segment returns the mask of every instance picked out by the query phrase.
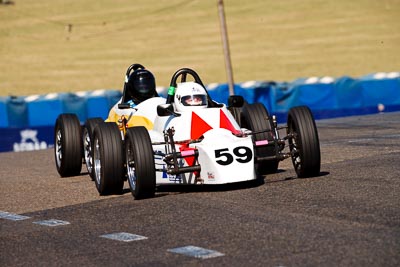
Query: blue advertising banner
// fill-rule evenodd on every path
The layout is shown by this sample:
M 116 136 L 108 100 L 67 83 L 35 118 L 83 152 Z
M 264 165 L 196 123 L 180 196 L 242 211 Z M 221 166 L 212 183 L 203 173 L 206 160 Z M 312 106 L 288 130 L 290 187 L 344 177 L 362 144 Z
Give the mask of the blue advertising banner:
M 1 136 L 0 149 L 1 152 L 8 151 L 12 151 L 16 152 L 38 150 L 53 147 L 54 143 L 54 126 L 40 126 L 42 127 L 19 128 L 4 128 L 0 129 Z

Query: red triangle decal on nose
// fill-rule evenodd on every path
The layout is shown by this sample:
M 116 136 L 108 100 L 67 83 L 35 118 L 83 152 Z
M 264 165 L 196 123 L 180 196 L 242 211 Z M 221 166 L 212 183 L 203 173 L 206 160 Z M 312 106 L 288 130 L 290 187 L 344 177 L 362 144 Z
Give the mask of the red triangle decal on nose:
M 206 132 L 211 129 L 213 128 L 208 124 L 196 114 L 197 113 L 192 112 L 191 131 L 191 139 L 197 139 L 203 135 Z
M 221 108 L 220 113 L 220 128 L 223 128 L 228 130 L 234 133 L 237 131 L 231 122 Z

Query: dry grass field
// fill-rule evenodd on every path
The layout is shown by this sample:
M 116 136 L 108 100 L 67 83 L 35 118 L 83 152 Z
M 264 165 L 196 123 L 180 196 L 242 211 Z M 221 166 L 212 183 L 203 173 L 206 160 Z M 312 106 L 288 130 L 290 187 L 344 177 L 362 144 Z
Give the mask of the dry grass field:
M 173 73 L 180 67 L 192 67 L 199 73 L 205 83 L 226 82 L 225 68 L 222 49 L 216 0 L 68 0 L 14 0 L 15 5 L 0 5 L 0 96 L 39 94 L 51 92 L 69 92 L 107 88 L 121 89 L 123 83 L 124 73 L 129 65 L 136 62 L 144 65 L 155 74 L 158 86 L 168 86 Z M 336 77 L 347 75 L 355 77 L 379 71 L 400 71 L 400 0 L 286 0 L 282 1 L 264 0 L 224 0 L 235 82 L 258 80 L 290 81 L 299 77 L 320 76 L 326 75 Z

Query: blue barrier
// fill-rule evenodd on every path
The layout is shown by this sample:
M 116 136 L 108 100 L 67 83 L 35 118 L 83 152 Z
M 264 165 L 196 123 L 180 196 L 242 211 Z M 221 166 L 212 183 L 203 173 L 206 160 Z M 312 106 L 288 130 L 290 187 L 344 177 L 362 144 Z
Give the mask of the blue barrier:
M 76 113 L 82 124 L 88 118 L 96 117 L 107 118 L 109 111 L 121 97 L 122 93 L 118 90 L 99 90 L 95 91 L 76 93 L 65 93 L 41 95 L 36 95 L 25 97 L 0 97 L 0 152 L 11 151 L 19 151 L 43 149 L 54 146 L 54 138 L 53 134 L 55 121 L 59 114 L 64 113 Z
M 69 93 L 65 93 L 41 95 L 36 95 L 25 97 L 0 97 L 0 128 L 24 128 L 54 125 L 55 121 L 59 114 L 64 113 L 76 113 L 82 123 L 88 118 L 97 117 L 106 118 L 110 109 L 121 97 L 121 92 L 117 90 L 97 90 L 99 91 L 76 93 L 78 94 Z
M 59 98 L 59 94 L 48 94 L 50 95 L 28 97 L 27 101 L 28 105 L 28 124 L 24 127 L 28 127 L 46 126 L 50 125 L 51 120 L 54 123 L 58 115 L 63 112 L 62 103 Z
M 336 79 L 329 77 L 317 78 L 319 77 L 302 78 L 291 82 L 251 81 L 235 85 L 235 94 L 243 96 L 248 103 L 262 102 L 270 113 L 276 115 L 279 123 L 285 122 L 288 110 L 293 106 L 305 105 L 310 107 L 316 119 L 332 118 L 337 117 L 396 111 L 400 111 L 400 72 L 391 73 L 375 73 L 356 79 L 347 76 Z M 60 113 L 76 113 L 82 124 L 88 118 L 97 117 L 106 118 L 110 109 L 121 97 L 121 92 L 117 90 L 98 90 L 89 92 L 52 94 L 23 97 L 0 97 L 0 151 L 17 151 L 46 148 L 53 145 L 53 131 L 55 120 Z M 229 93 L 228 84 L 210 84 L 206 87 L 211 97 L 216 101 L 227 104 Z M 157 88 L 161 97 L 166 95 L 167 88 Z
M 1 102 L 5 103 L 6 107 L 4 111 L 5 116 L 1 115 L 0 118 L 0 125 L 7 125 L 7 127 L 23 127 L 27 125 L 28 123 L 28 115 L 27 104 L 25 101 L 24 97 L 7 97 Z
M 0 97 L 0 128 L 5 128 L 9 127 L 8 120 L 7 102 L 7 98 L 5 97 Z

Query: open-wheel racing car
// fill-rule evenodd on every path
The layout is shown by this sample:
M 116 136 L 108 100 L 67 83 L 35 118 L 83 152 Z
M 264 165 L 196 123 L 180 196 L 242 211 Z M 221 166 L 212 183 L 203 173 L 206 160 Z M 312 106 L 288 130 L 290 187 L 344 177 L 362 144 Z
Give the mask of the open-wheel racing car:
M 289 109 L 286 126 L 277 126 L 276 116 L 270 116 L 264 105 L 260 103 L 249 104 L 240 96 L 230 96 L 227 105 L 213 101 L 196 72 L 188 68 L 181 68 L 172 77 L 167 98 L 155 96 L 144 101 L 133 107 L 125 102 L 126 95 L 125 88 L 121 101 L 115 105 L 109 117 L 105 122 L 100 118 L 89 118 L 82 128 L 76 114 L 61 114 L 56 121 L 55 130 L 55 155 L 57 170 L 62 177 L 80 174 L 82 162 L 85 162 L 89 174 L 95 182 L 98 192 L 102 195 L 122 192 L 124 181 L 128 180 L 130 189 L 135 199 L 151 197 L 155 195 L 157 185 L 186 184 L 228 184 L 259 179 L 263 175 L 276 172 L 280 161 L 291 158 L 298 177 L 310 177 L 320 175 L 320 150 L 318 134 L 314 118 L 309 108 L 304 106 Z M 135 63 L 134 68 L 139 69 L 144 67 Z M 194 81 L 188 81 L 187 75 L 192 77 Z

